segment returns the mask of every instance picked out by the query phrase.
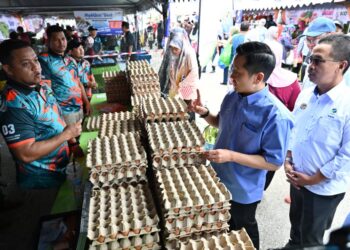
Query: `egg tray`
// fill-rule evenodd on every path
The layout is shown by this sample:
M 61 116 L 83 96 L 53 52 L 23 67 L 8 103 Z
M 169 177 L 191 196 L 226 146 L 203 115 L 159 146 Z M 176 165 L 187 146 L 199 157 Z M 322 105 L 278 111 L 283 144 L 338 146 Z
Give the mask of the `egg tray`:
M 147 124 L 146 128 L 148 136 L 149 143 L 152 151 L 152 157 L 159 156 L 183 153 L 189 153 L 201 152 L 201 146 L 202 148 L 205 142 L 199 129 L 193 120 L 192 122 L 186 121 L 175 121 L 177 122 L 159 123 L 153 123 Z
M 128 82 L 126 75 L 124 72 L 119 73 L 115 72 L 107 72 L 102 75 L 105 83 L 105 90 L 107 98 L 107 102 L 111 103 L 116 102 L 123 103 L 121 104 L 126 104 L 130 103 L 130 98 L 131 94 L 130 85 Z
M 102 138 L 103 137 L 112 137 L 113 135 L 117 135 L 131 133 L 139 133 L 141 130 L 141 125 L 139 121 L 140 120 L 127 120 L 115 121 L 111 120 L 113 121 L 107 121 L 103 122 L 100 126 L 98 137 Z
M 158 92 L 144 94 L 140 95 L 142 94 L 135 95 L 131 97 L 131 104 L 133 107 L 137 106 L 141 106 L 143 101 L 146 100 L 158 98 L 161 96 L 160 91 Z
M 171 155 L 167 154 L 163 154 L 162 156 L 155 154 L 152 159 L 152 165 L 154 169 L 168 168 L 169 169 L 180 166 L 189 165 L 198 165 L 205 164 L 206 160 L 202 152 L 193 152 L 189 153 L 172 153 Z
M 214 236 L 218 237 L 223 234 L 227 233 L 228 231 L 227 229 L 224 229 L 220 230 L 210 230 L 202 232 L 193 233 L 189 235 L 187 235 L 183 237 L 178 237 L 174 239 L 170 239 L 164 238 L 164 241 L 165 249 L 173 250 L 174 249 L 180 249 L 180 244 L 187 244 L 190 240 L 194 240 L 198 241 L 202 239 L 203 238 L 208 239 Z
M 186 103 L 182 100 L 177 98 L 155 98 L 153 99 L 145 99 L 142 104 L 145 119 L 149 122 L 174 121 L 179 120 L 188 120 L 189 118 L 188 111 Z
M 161 248 L 159 244 L 159 236 L 158 232 L 152 234 L 148 234 L 126 238 L 121 239 L 107 243 L 98 245 L 90 245 L 89 250 L 126 250 L 124 249 L 133 250 L 157 250 Z
M 238 249 L 247 250 L 256 250 L 252 242 L 245 229 L 243 228 L 238 231 L 230 231 L 232 232 L 222 234 L 218 236 L 213 236 L 209 238 L 202 238 L 199 240 L 190 240 L 186 243 L 180 242 L 179 250 L 200 250 L 221 249 L 234 250 Z
M 89 179 L 91 183 L 95 186 L 102 187 L 106 187 L 114 185 L 112 184 L 131 183 L 137 183 L 143 181 L 147 181 L 146 172 L 147 168 L 147 164 L 143 164 L 138 166 L 122 166 L 119 168 L 115 167 L 110 169 L 105 168 L 104 172 L 95 169 L 91 169 Z
M 138 134 L 132 133 L 122 134 L 118 136 L 114 135 L 110 137 L 97 138 L 89 141 L 88 146 L 88 153 L 86 159 L 86 166 L 89 168 L 95 168 L 98 170 L 103 169 L 103 167 L 109 168 L 113 167 L 124 166 L 134 166 L 147 165 L 147 158 L 145 150 L 141 144 L 140 137 Z
M 160 89 L 159 85 L 154 85 L 145 84 L 138 86 L 132 85 L 131 92 L 131 93 L 133 96 L 137 95 L 141 95 L 155 93 L 160 93 Z
M 88 238 L 94 242 L 94 244 L 104 243 L 130 237 L 153 233 L 159 231 L 158 224 L 159 220 L 155 208 L 150 192 L 146 184 L 139 184 L 135 185 L 125 184 L 120 186 L 114 185 L 112 187 L 100 189 L 94 188 L 92 191 L 92 196 L 90 199 L 89 213 L 88 230 Z
M 138 114 L 134 112 L 132 112 L 126 111 L 128 112 L 123 112 L 105 113 L 98 116 L 92 116 L 87 118 L 86 127 L 84 128 L 88 131 L 95 131 L 100 129 L 101 125 L 102 125 L 107 121 L 118 121 L 131 120 L 135 120 L 138 118 Z
M 146 60 L 139 60 L 135 61 L 128 61 L 126 65 L 127 68 L 134 67 L 151 67 L 148 61 Z
M 197 167 L 193 166 L 182 167 L 171 169 L 162 169 L 156 172 L 157 189 L 162 204 L 161 208 L 165 218 L 176 218 L 183 214 L 191 214 L 207 211 L 212 211 L 229 210 L 230 206 L 231 194 L 224 185 L 219 180 L 214 169 L 210 165 L 209 167 L 202 165 Z

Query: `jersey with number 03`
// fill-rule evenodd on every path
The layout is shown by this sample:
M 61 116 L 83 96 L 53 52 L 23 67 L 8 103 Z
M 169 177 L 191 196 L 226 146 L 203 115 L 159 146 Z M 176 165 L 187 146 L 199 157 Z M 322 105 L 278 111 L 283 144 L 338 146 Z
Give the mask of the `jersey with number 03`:
M 61 133 L 66 125 L 62 117 L 61 111 L 50 87 L 44 83 L 40 84 L 41 88 L 38 90 L 25 88 L 21 88 L 18 84 L 14 84 L 8 83 L 1 96 L 0 117 L 1 132 L 5 139 L 10 150 L 24 145 L 28 143 L 41 141 L 49 139 Z M 68 158 L 69 150 L 66 141 L 47 155 L 30 163 L 21 162 L 19 159 L 15 159 L 20 171 L 28 174 L 35 172 L 37 168 L 45 169 L 53 171 L 62 171 L 68 162 Z

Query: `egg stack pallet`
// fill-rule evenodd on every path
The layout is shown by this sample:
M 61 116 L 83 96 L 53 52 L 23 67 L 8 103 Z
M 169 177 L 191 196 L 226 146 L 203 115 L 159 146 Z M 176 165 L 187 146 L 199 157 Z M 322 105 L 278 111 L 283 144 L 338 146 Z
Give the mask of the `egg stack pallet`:
M 121 112 L 107 113 L 101 114 L 98 116 L 92 116 L 87 118 L 86 126 L 85 130 L 90 131 L 95 131 L 99 130 L 102 125 L 108 121 L 120 121 L 133 120 L 137 120 L 139 116 L 137 112 L 130 112 L 126 111 L 128 112 Z
M 234 250 L 238 249 L 243 250 L 256 250 L 252 242 L 245 229 L 244 228 L 238 231 L 234 231 L 216 236 L 212 236 L 208 238 L 202 238 L 199 240 L 190 239 L 187 243 L 180 242 L 180 244 L 174 244 L 168 248 L 183 250 L 209 250 L 211 249 Z
M 90 141 L 88 145 L 88 152 L 86 162 L 86 167 L 91 168 L 90 173 L 90 180 L 93 185 L 100 187 L 109 186 L 113 184 L 118 184 L 126 182 L 131 183 L 146 180 L 147 158 L 145 150 L 141 144 L 140 135 L 133 133 L 128 133 L 117 136 L 98 138 Z
M 107 249 L 111 248 L 122 249 L 159 249 L 158 223 L 159 221 L 150 192 L 146 184 L 140 183 L 136 185 L 124 184 L 120 186 L 114 185 L 110 187 L 101 189 L 97 188 L 92 190 L 89 207 L 88 237 L 92 242 L 90 249 Z
M 127 80 L 126 73 L 124 72 L 117 72 L 113 71 L 113 72 L 109 71 L 111 72 L 103 72 L 102 76 L 105 82 L 105 90 L 107 98 L 107 102 L 110 103 L 116 103 L 114 102 L 120 103 L 126 105 L 130 104 L 130 98 L 131 94 L 130 90 L 130 86 Z
M 130 86 L 131 92 L 131 96 L 132 94 L 131 100 L 133 107 L 141 105 L 143 99 L 160 98 L 160 85 L 158 75 L 150 65 L 147 61 L 143 60 L 144 61 L 132 61 L 127 64 L 128 79 Z
M 227 189 L 219 180 L 215 172 L 211 166 L 207 167 L 202 165 L 200 166 L 194 166 L 180 167 L 172 169 L 163 169 L 156 171 L 157 193 L 160 198 L 162 225 L 164 226 L 166 241 L 179 240 L 183 238 L 187 238 L 193 234 L 207 232 L 209 233 L 218 231 L 227 230 L 229 226 L 228 222 L 230 218 L 230 206 L 231 194 Z
M 192 165 L 199 165 L 205 163 L 205 160 L 201 151 L 204 144 L 204 140 L 199 129 L 194 122 L 184 121 L 175 121 L 177 122 L 153 123 L 147 124 L 146 128 L 151 151 L 152 163 L 153 168 L 157 169 L 166 168 L 173 168 L 177 166 Z
M 159 98 L 147 99 L 143 100 L 142 106 L 142 110 L 144 119 L 148 122 L 174 121 L 181 120 L 188 120 L 189 118 L 187 107 L 187 104 L 182 99 L 174 98 L 169 98 L 163 99 L 165 98 Z

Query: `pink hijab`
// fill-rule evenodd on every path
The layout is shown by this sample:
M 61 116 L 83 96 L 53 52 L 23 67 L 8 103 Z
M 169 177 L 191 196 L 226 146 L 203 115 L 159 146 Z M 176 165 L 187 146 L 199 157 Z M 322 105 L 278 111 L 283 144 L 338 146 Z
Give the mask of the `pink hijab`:
M 277 40 L 278 32 L 278 28 L 275 26 L 273 26 L 268 29 L 267 36 L 265 42 L 271 49 L 275 55 L 276 59 L 276 66 L 268 80 L 266 82 L 270 85 L 274 87 L 279 88 L 286 87 L 294 83 L 297 79 L 297 74 L 294 73 L 288 70 L 282 68 L 283 46 Z

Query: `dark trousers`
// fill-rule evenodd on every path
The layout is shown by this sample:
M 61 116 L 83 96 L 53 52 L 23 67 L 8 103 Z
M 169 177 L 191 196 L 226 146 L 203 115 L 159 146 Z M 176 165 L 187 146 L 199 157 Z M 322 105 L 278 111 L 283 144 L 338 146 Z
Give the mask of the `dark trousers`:
M 291 224 L 290 238 L 289 245 L 294 246 L 304 246 L 323 245 L 324 231 L 330 228 L 337 206 L 344 197 L 345 193 L 331 196 L 324 196 L 315 194 L 304 188 L 298 190 L 291 185 L 290 190 L 291 202 L 289 215 Z
M 224 70 L 223 83 L 225 84 L 229 83 L 228 82 L 229 68 L 230 67 L 225 67 Z
M 259 236 L 258 225 L 255 216 L 256 216 L 256 212 L 257 206 L 260 201 L 254 203 L 248 204 L 243 204 L 232 201 L 231 202 L 231 211 L 230 209 L 231 218 L 229 222 L 230 228 L 230 230 L 239 230 L 243 228 L 244 227 L 253 242 L 254 246 L 258 249 L 259 249 Z

